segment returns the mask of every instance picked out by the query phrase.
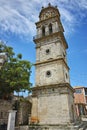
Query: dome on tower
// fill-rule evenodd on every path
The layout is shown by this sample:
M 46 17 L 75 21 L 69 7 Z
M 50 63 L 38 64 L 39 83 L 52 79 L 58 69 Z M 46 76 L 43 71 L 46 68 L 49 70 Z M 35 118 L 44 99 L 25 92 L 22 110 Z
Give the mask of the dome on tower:
M 60 17 L 60 14 L 58 10 L 57 6 L 53 6 L 49 3 L 47 7 L 42 7 L 42 9 L 39 15 L 39 17 L 41 21 L 47 19 L 51 17 L 58 16 Z

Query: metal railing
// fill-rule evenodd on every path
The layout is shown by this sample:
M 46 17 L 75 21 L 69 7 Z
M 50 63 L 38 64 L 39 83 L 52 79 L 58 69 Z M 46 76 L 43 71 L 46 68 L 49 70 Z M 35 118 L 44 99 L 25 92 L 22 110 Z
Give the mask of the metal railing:
M 33 39 L 34 40 L 47 36 L 55 33 L 60 31 L 57 27 L 56 29 L 52 31 L 48 31 L 44 33 L 40 33 L 40 34 L 34 36 Z

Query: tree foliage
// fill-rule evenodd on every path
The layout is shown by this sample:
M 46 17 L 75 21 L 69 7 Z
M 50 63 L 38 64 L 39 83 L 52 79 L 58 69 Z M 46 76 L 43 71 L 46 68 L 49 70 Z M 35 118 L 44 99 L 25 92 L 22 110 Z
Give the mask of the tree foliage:
M 26 60 L 22 60 L 22 54 L 15 55 L 15 54 L 12 47 L 6 46 L 4 43 L 0 42 L 0 54 L 4 52 L 5 54 L 6 56 L 7 54 L 7 61 L 5 61 L 0 70 L 0 95 L 4 96 L 5 95 L 9 95 L 9 94 L 14 92 L 14 91 L 18 92 L 26 90 L 28 90 L 29 92 L 31 84 L 30 82 L 31 66 L 32 66 L 30 62 Z

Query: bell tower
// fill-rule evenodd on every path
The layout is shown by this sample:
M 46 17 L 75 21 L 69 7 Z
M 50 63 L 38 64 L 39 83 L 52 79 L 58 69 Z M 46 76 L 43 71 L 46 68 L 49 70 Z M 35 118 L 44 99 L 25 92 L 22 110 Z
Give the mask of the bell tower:
M 43 6 L 39 16 L 39 20 L 36 24 L 37 33 L 35 37 L 33 39 L 36 45 L 36 61 L 35 65 L 36 69 L 35 83 L 35 87 L 33 87 L 32 92 L 32 104 L 31 123 L 30 121 L 31 125 L 33 123 L 41 125 L 41 126 L 46 125 L 52 125 L 47 127 L 50 129 L 52 129 L 50 127 L 56 125 L 63 124 L 67 124 L 73 122 L 74 122 L 75 117 L 74 112 L 73 91 L 73 89 L 70 85 L 69 68 L 67 62 L 67 55 L 66 50 L 68 47 L 66 40 L 63 33 L 64 31 L 60 18 L 60 14 L 59 11 L 55 5 L 55 7 L 50 4 L 48 4 L 48 7 L 44 8 Z
M 58 7 L 53 7 L 49 4 L 50 5 L 46 8 L 42 8 L 42 9 L 39 16 L 39 22 L 36 23 L 37 33 L 38 34 L 34 37 L 34 41 L 36 44 L 36 79 L 36 86 L 55 84 L 61 83 L 65 83 L 65 82 L 69 83 L 69 68 L 67 64 L 66 51 L 66 50 L 68 47 L 67 43 L 63 34 L 64 30 L 60 20 L 60 14 L 57 8 Z

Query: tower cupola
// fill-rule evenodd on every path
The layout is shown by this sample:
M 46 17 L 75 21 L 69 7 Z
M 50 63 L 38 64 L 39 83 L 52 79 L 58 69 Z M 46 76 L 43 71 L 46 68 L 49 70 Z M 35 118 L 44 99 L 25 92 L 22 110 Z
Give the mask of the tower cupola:
M 47 7 L 44 8 L 43 6 L 42 8 L 39 15 L 39 20 L 40 21 L 36 22 L 36 26 L 37 32 L 36 36 L 33 37 L 33 39 L 35 42 L 36 44 L 38 40 L 41 40 L 47 37 L 51 37 L 55 35 L 55 34 L 63 39 L 62 41 L 63 41 L 67 49 L 68 47 L 66 41 L 63 34 L 64 30 L 60 19 L 60 14 L 58 9 L 56 5 L 55 7 L 53 6 L 49 3 Z

